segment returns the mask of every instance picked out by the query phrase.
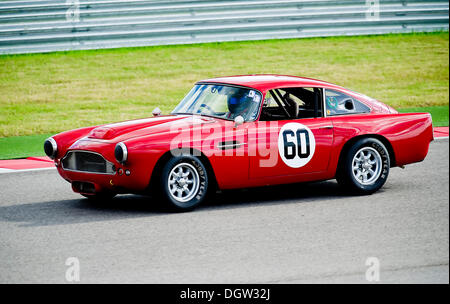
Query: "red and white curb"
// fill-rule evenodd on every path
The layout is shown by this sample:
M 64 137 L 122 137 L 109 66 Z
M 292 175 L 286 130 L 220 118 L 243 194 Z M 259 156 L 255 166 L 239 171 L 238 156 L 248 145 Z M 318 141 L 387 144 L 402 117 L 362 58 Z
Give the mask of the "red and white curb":
M 55 169 L 54 161 L 47 157 L 30 157 L 28 158 L 22 159 L 0 160 L 0 174 L 3 173 L 21 172 L 34 171 L 48 170 Z M 434 127 L 434 137 L 436 140 L 449 138 L 449 127 Z
M 437 139 L 442 139 L 449 138 L 449 127 L 435 127 L 433 128 L 434 132 L 434 138 Z
M 0 173 L 22 172 L 29 171 L 36 171 L 54 169 L 55 167 L 53 160 L 47 157 L 30 157 L 28 158 L 22 159 L 0 160 Z

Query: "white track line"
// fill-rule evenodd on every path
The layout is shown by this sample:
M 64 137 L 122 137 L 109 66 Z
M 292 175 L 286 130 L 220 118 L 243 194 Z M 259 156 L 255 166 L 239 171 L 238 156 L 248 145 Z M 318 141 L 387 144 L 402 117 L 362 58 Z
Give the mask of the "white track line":
M 22 169 L 18 170 L 10 169 L 0 168 L 0 174 L 16 173 L 25 172 L 39 171 L 52 170 L 56 169 L 56 167 L 47 167 L 43 168 L 39 168 L 27 169 Z
M 0 173 L 6 173 L 12 171 L 16 171 L 12 169 L 10 169 L 0 168 Z

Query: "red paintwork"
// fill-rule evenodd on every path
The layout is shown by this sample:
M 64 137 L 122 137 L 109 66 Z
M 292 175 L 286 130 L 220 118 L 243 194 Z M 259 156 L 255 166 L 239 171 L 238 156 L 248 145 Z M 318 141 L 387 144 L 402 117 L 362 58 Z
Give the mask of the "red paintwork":
M 316 152 L 308 164 L 298 169 L 290 168 L 279 159 L 278 151 L 273 151 L 278 159 L 277 166 L 266 168 L 257 165 L 265 158 L 250 153 L 256 149 L 255 139 L 264 137 L 269 141 L 274 142 L 273 149 L 278 149 L 276 143 L 278 137 L 271 139 L 269 134 L 258 132 L 262 127 L 269 126 L 269 122 L 257 122 L 246 123 L 234 129 L 234 122 L 214 118 L 186 115 L 170 115 L 124 122 L 96 127 L 83 128 L 58 134 L 53 137 L 59 146 L 55 163 L 61 176 L 70 182 L 75 181 L 84 181 L 94 183 L 97 190 L 107 189 L 119 192 L 139 192 L 147 189 L 156 163 L 174 147 L 170 145 L 176 139 L 184 143 L 183 147 L 190 147 L 202 152 L 208 159 L 220 189 L 240 188 L 275 184 L 332 179 L 335 175 L 341 151 L 347 142 L 359 136 L 377 136 L 391 146 L 394 158 L 393 165 L 399 166 L 423 160 L 427 154 L 429 144 L 433 137 L 431 117 L 429 113 L 407 114 L 399 114 L 392 108 L 378 101 L 330 83 L 312 79 L 288 76 L 268 75 L 252 75 L 209 79 L 201 82 L 232 84 L 249 87 L 260 91 L 264 95 L 270 89 L 286 87 L 313 87 L 334 89 L 355 97 L 371 108 L 371 113 L 318 118 L 278 121 L 277 129 L 286 123 L 296 121 L 309 127 L 316 138 Z M 87 150 L 99 153 L 118 168 L 129 169 L 132 175 L 107 175 L 66 171 L 61 168 L 60 159 L 70 150 Z M 222 151 L 217 148 L 217 142 L 232 141 L 237 139 L 248 144 L 234 150 L 239 156 L 214 154 Z M 114 147 L 119 142 L 124 142 L 128 149 L 128 160 L 125 165 L 118 164 L 114 156 Z M 332 129 L 320 128 L 332 124 Z

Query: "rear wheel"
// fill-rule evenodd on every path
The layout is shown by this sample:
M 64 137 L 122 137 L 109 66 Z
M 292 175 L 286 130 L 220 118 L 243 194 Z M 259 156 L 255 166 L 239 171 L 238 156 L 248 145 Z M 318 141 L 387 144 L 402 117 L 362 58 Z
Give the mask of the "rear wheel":
M 388 151 L 382 142 L 374 138 L 364 138 L 357 141 L 348 151 L 344 156 L 336 177 L 339 183 L 350 190 L 362 194 L 370 194 L 380 189 L 386 181 L 389 173 L 390 165 L 390 160 Z
M 176 211 L 187 211 L 191 210 L 200 204 L 205 199 L 208 188 L 208 176 L 206 168 L 201 161 L 197 157 L 190 155 L 181 155 L 172 158 L 164 165 L 160 179 L 162 193 L 162 197 L 169 207 Z

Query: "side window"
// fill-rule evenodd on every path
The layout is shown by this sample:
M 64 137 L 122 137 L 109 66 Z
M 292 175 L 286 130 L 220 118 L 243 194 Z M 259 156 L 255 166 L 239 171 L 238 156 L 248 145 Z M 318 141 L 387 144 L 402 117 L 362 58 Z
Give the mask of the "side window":
M 338 91 L 327 89 L 325 91 L 325 100 L 326 112 L 327 116 L 331 116 L 349 114 L 367 113 L 370 112 L 370 108 L 354 98 L 348 95 Z

